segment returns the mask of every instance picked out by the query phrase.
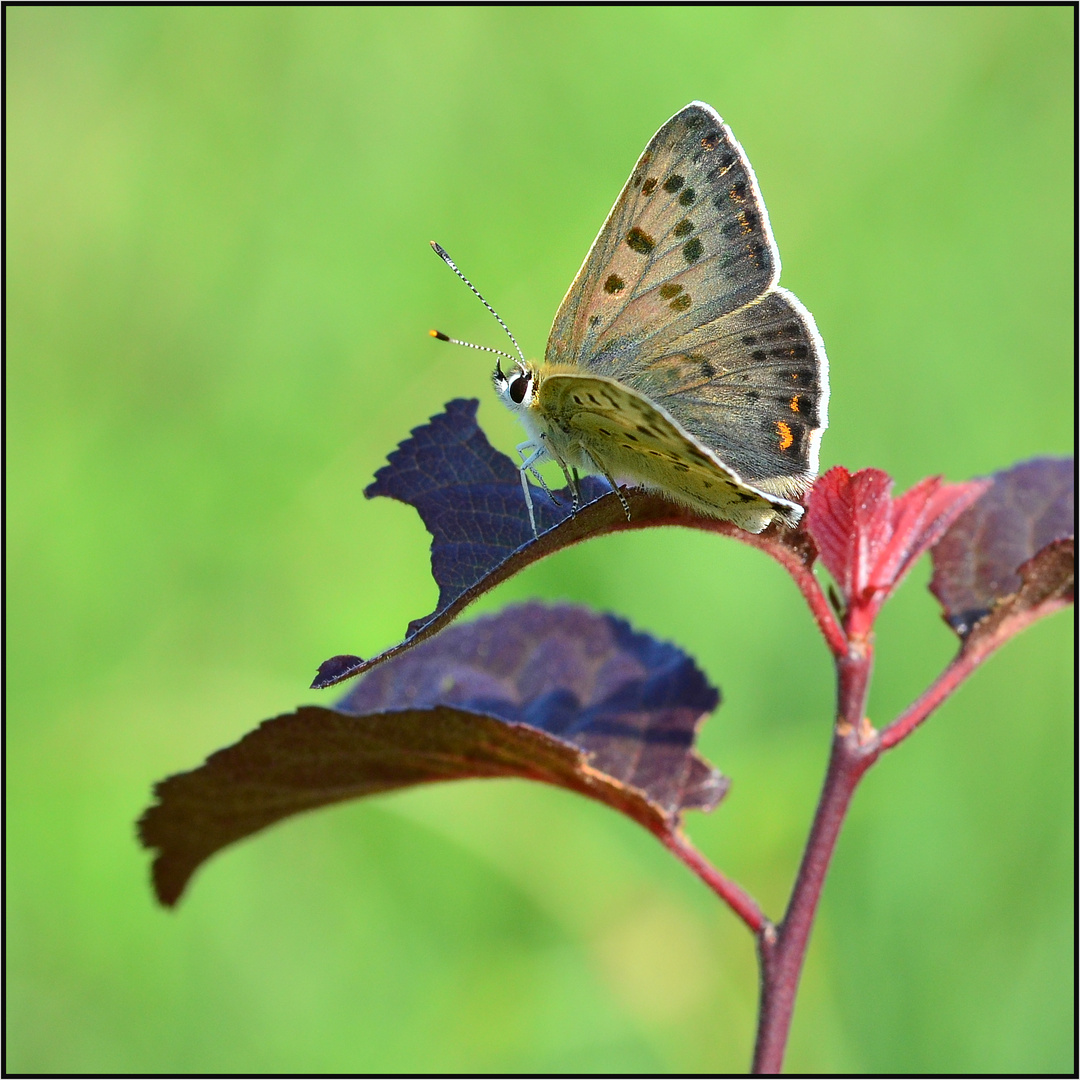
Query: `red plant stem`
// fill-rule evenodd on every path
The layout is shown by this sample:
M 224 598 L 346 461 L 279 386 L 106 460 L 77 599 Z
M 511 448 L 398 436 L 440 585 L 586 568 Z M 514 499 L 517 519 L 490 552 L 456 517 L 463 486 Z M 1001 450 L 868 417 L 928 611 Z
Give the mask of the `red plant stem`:
M 758 548 L 780 563 L 789 574 L 804 598 L 834 658 L 838 661 L 846 655 L 848 648 L 848 638 L 838 622 L 828 600 L 811 568 L 795 549 L 778 544 L 763 542 L 752 534 L 743 533 L 739 538 L 743 542 Z
M 883 730 L 880 737 L 882 751 L 891 749 L 906 738 L 941 704 L 988 654 L 966 654 L 961 652 L 938 677 L 933 684 L 894 721 Z
M 892 749 L 907 737 L 986 659 L 1007 641 L 1037 620 L 1066 606 L 1070 602 L 1062 598 L 1054 598 L 1028 610 L 1022 611 L 1011 618 L 993 634 L 979 639 L 974 645 L 969 639 L 967 644 L 929 688 L 894 721 L 882 730 L 880 741 L 882 750 Z
M 811 569 L 801 564 L 794 564 L 786 567 L 806 601 L 817 624 L 835 658 L 839 660 L 846 655 L 848 647 L 847 637 L 839 625 L 826 596 Z
M 801 971 L 826 873 L 852 796 L 862 776 L 881 753 L 876 735 L 863 741 L 868 733 L 863 720 L 873 661 L 872 647 L 868 639 L 853 641 L 846 656 L 838 661 L 838 717 L 827 773 L 803 857 L 785 916 L 777 928 L 766 926 L 758 938 L 761 975 L 760 1011 L 752 1074 L 778 1074 L 782 1065 Z
M 756 936 L 765 928 L 771 926 L 758 905 L 742 888 L 719 873 L 693 846 L 687 837 L 677 829 L 656 832 L 661 842 L 681 860 L 743 920 Z

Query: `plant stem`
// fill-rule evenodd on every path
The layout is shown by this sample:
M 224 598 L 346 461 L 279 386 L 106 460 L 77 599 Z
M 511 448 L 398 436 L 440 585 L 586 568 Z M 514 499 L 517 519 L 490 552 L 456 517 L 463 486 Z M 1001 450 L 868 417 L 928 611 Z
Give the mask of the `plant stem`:
M 848 645 L 847 638 L 836 618 L 826 596 L 813 572 L 809 567 L 792 562 L 785 565 L 808 605 L 815 620 L 830 650 L 837 661 L 845 656 Z
M 874 655 L 869 639 L 853 640 L 846 656 L 838 661 L 838 710 L 831 754 L 825 780 L 793 891 L 783 920 L 775 929 L 766 925 L 758 937 L 761 978 L 760 1011 L 752 1074 L 774 1074 L 780 1072 L 790 1028 L 795 997 L 817 906 L 825 877 L 850 801 L 862 775 L 881 753 L 876 734 L 863 721 Z
M 977 635 L 975 641 L 967 640 L 959 653 L 929 688 L 896 719 L 882 730 L 880 738 L 882 750 L 892 749 L 907 737 L 984 661 L 1006 642 L 1039 619 L 1058 610 L 1069 602 L 1059 598 L 1052 599 L 1017 613 L 991 634 Z
M 961 652 L 927 690 L 896 719 L 883 730 L 880 737 L 882 750 L 890 750 L 911 734 L 972 672 L 986 656 L 976 654 L 966 655 Z
M 739 886 L 717 871 L 693 846 L 687 837 L 677 829 L 655 833 L 661 842 L 681 860 L 743 920 L 756 936 L 772 925 L 765 917 L 755 900 Z
M 775 559 L 789 574 L 805 600 L 834 658 L 839 661 L 846 655 L 848 647 L 847 635 L 840 625 L 819 582 L 812 569 L 813 560 L 795 548 L 740 531 L 738 539 Z

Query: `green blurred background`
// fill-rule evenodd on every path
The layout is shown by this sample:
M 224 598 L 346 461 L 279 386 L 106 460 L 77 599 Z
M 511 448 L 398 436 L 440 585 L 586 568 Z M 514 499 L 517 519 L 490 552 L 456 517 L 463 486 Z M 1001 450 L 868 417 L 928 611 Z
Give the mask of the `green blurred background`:
M 1073 417 L 1073 13 L 1069 8 L 833 9 L 7 9 L 8 463 L 8 1069 L 18 1072 L 744 1071 L 750 1058 L 757 990 L 753 944 L 738 921 L 645 832 L 586 799 L 517 781 L 442 785 L 303 816 L 224 853 L 203 869 L 177 913 L 155 907 L 132 826 L 157 778 L 193 767 L 266 717 L 321 698 L 306 688 L 319 661 L 336 652 L 376 653 L 435 603 L 424 531 L 412 509 L 360 493 L 395 444 L 453 396 L 478 396 L 489 437 L 509 453 L 520 436 L 490 391 L 488 360 L 431 342 L 429 327 L 503 347 L 499 328 L 427 248 L 438 238 L 503 314 L 530 355 L 540 355 L 555 308 L 637 156 L 657 127 L 691 98 L 711 102 L 731 124 L 757 171 L 785 264 L 783 280 L 815 314 L 832 362 L 832 409 L 821 465 L 886 468 L 902 490 L 928 473 L 963 480 L 1039 454 L 1070 452 Z M 1072 623 L 1059 614 L 1013 642 L 864 783 L 838 848 L 805 972 L 786 1064 L 805 1072 L 1054 1072 L 1073 1068 Z M 830 735 L 832 676 L 825 648 L 780 568 L 738 544 L 688 532 L 648 530 L 588 543 L 533 568 L 486 597 L 469 616 L 527 597 L 566 598 L 615 612 L 692 652 L 726 696 L 701 747 L 735 782 L 726 805 L 687 821 L 694 842 L 780 916 L 816 798 Z M 920 692 L 956 648 L 928 593 L 926 560 L 882 618 L 870 717 L 881 725 Z

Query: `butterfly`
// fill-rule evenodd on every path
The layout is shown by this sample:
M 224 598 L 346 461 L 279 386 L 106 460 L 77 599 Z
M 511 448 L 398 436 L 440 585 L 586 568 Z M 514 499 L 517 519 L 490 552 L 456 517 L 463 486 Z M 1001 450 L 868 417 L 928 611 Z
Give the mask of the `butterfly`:
M 778 286 L 780 259 L 756 178 L 741 146 L 711 105 L 693 101 L 667 121 L 649 141 L 558 309 L 542 363 L 507 356 L 515 365 L 505 373 L 498 362 L 493 379 L 497 394 L 522 422 L 529 437 L 518 446 L 522 485 L 535 534 L 536 528 L 528 477 L 545 458 L 558 462 L 576 498 L 579 471 L 604 475 L 630 514 L 618 480 L 659 492 L 693 509 L 758 534 L 775 520 L 794 528 L 804 511 L 797 501 L 817 476 L 820 437 L 827 425 L 828 369 L 824 347 L 813 318 L 793 294 Z M 433 246 L 460 276 L 445 251 Z

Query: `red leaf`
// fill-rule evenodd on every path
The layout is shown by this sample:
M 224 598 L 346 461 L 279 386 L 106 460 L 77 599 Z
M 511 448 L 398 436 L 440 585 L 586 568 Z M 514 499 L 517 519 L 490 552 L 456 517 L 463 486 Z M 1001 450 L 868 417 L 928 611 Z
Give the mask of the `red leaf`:
M 880 470 L 866 469 L 853 475 L 837 466 L 821 477 L 811 492 L 806 517 L 806 528 L 816 542 L 821 560 L 841 588 L 846 604 L 846 629 L 852 637 L 868 633 L 881 606 L 923 552 L 937 542 L 957 517 L 986 489 L 987 481 L 946 484 L 938 477 L 924 479 L 899 498 L 891 499 L 892 478 Z
M 819 478 L 810 494 L 805 525 L 817 544 L 820 559 L 832 575 L 849 603 L 865 593 L 880 551 L 891 535 L 889 492 L 892 486 L 892 479 L 882 471 L 868 468 L 853 475 L 838 465 Z
M 891 591 L 906 575 L 921 554 L 936 544 L 955 520 L 986 490 L 987 482 L 978 480 L 955 484 L 945 484 L 939 476 L 922 480 L 903 495 L 893 501 L 892 512 L 893 537 L 880 557 L 873 584 L 876 588 Z

